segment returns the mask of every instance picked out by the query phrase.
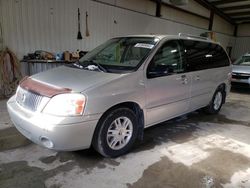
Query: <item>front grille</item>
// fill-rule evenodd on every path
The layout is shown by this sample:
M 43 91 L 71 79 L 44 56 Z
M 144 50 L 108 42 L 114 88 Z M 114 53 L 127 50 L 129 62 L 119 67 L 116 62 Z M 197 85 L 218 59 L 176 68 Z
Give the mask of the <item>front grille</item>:
M 237 79 L 249 79 L 250 78 L 250 74 L 238 73 L 232 73 L 232 78 Z
M 33 111 L 37 111 L 44 97 L 38 94 L 33 93 L 24 89 L 20 87 L 19 87 L 17 91 L 16 97 L 16 101 L 18 104 L 26 109 Z

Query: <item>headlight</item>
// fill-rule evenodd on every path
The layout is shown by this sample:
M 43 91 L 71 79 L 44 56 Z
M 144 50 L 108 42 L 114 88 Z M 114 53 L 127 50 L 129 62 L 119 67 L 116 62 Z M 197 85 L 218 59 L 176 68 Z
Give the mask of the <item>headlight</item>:
M 86 99 L 84 95 L 75 93 L 72 93 L 68 94 L 60 94 L 53 97 L 51 99 L 45 107 L 43 111 L 43 113 L 45 113 L 58 116 L 78 116 L 83 114 L 84 109 L 86 101 Z

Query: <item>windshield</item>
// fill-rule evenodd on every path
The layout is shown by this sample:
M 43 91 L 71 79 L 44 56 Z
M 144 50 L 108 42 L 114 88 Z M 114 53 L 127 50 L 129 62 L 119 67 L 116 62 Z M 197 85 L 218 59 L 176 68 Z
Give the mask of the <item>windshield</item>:
M 234 65 L 239 65 L 250 66 L 250 56 L 242 56 L 242 57 L 235 61 Z
M 158 39 L 153 37 L 125 37 L 121 38 L 116 38 L 109 40 L 88 53 L 83 57 L 79 60 L 79 64 L 83 67 L 91 65 L 98 66 L 100 71 L 105 70 L 104 72 L 128 72 L 135 71 L 140 66 L 154 46 L 157 43 Z

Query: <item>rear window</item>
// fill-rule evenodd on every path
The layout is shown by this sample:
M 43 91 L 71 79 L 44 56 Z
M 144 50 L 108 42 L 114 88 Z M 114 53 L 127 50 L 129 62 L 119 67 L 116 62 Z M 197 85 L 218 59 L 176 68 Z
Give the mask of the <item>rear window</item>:
M 187 61 L 187 71 L 196 71 L 205 69 L 216 68 L 230 65 L 230 62 L 227 55 L 222 47 L 216 44 L 211 43 L 207 42 L 194 41 L 190 40 L 183 40 L 184 48 Z

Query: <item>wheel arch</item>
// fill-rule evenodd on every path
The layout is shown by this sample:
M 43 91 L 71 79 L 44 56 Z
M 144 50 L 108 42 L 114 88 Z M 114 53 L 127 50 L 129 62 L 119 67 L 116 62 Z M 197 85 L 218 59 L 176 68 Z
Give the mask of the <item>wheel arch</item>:
M 112 111 L 119 108 L 125 107 L 133 111 L 135 114 L 137 118 L 137 122 L 139 127 L 137 128 L 139 129 L 137 137 L 140 141 L 141 140 L 143 139 L 144 125 L 145 120 L 144 118 L 144 114 L 143 110 L 138 103 L 130 101 L 125 102 L 119 103 L 111 107 L 104 112 L 98 121 L 97 125 L 94 132 L 92 139 L 92 145 L 93 143 L 94 137 L 97 136 L 99 130 L 101 125 L 102 125 L 101 123 L 108 114 Z
M 226 94 L 227 88 L 225 87 L 227 87 L 225 83 L 221 83 L 216 89 L 215 92 L 219 89 L 221 89 L 223 93 L 223 102 L 222 100 L 223 104 L 224 104 L 226 100 Z

